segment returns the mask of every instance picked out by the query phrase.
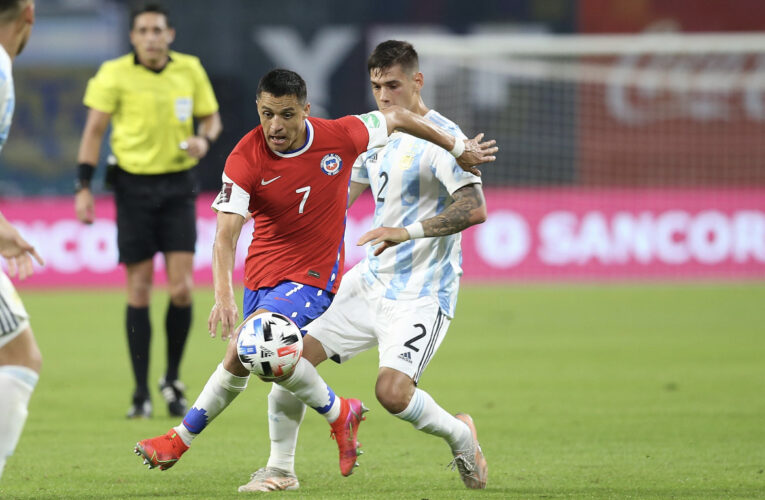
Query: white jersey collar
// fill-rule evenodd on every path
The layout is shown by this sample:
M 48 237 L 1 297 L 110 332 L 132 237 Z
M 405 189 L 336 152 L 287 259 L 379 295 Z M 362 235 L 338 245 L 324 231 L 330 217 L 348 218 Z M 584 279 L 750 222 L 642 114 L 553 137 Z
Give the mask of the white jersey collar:
M 307 137 L 304 145 L 299 149 L 282 153 L 276 151 L 272 151 L 279 156 L 285 158 L 290 158 L 295 157 L 300 155 L 309 149 L 314 139 L 314 133 L 313 126 L 307 118 L 305 120 Z

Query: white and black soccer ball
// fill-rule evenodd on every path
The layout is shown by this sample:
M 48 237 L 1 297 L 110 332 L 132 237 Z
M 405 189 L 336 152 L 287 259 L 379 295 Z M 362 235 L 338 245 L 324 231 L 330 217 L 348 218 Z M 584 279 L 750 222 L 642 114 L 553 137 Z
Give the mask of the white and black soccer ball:
M 271 312 L 265 312 L 248 319 L 241 329 L 237 342 L 237 350 L 239 359 L 243 366 L 251 372 L 266 381 L 270 381 L 285 377 L 292 373 L 302 354 L 303 344 L 301 331 L 295 323 L 282 314 Z

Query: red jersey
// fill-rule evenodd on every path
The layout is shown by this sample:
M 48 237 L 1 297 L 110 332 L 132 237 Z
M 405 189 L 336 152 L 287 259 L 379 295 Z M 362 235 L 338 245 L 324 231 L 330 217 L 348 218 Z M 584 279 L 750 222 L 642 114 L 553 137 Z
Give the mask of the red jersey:
M 274 286 L 283 281 L 295 281 L 335 293 L 340 283 L 344 261 L 344 236 L 350 178 L 354 161 L 364 151 L 384 144 L 387 139 L 387 126 L 381 112 L 357 116 L 347 116 L 333 121 L 310 117 L 306 119 L 307 140 L 301 149 L 286 153 L 276 153 L 269 149 L 261 125 L 243 137 L 228 157 L 223 174 L 223 188 L 212 206 L 219 211 L 245 215 L 251 212 L 255 222 L 252 240 L 245 263 L 244 284 L 252 290 Z

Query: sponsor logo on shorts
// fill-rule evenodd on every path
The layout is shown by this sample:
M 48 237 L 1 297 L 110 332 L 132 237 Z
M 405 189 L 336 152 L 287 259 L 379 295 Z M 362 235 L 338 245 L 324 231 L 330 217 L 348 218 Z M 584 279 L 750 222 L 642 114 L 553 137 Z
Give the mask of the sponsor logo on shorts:
M 402 353 L 397 357 L 411 364 L 412 362 L 412 360 L 411 355 L 409 351 L 405 351 L 407 352 Z
M 328 175 L 333 176 L 339 173 L 342 167 L 342 160 L 339 155 L 334 153 L 330 153 L 323 157 L 320 163 L 321 168 L 324 173 Z

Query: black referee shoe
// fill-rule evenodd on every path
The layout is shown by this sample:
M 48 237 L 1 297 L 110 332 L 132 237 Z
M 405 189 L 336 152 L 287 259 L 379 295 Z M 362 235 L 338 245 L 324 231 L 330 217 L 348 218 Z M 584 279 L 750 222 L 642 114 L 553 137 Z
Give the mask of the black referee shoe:
M 186 389 L 185 385 L 180 380 L 166 381 L 164 377 L 159 380 L 159 388 L 161 393 L 168 405 L 168 411 L 171 417 L 185 417 L 187 410 L 187 401 L 184 393 Z

